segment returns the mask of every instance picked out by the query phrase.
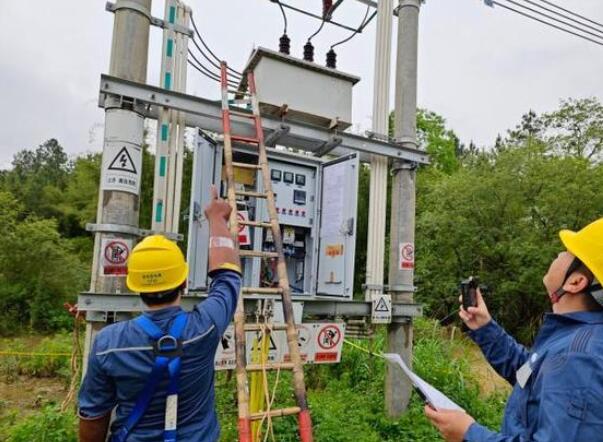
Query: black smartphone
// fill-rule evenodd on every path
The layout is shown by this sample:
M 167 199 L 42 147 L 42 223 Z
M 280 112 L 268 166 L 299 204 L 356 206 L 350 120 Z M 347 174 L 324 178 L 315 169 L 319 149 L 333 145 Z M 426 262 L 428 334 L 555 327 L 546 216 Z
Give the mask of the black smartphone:
M 462 307 L 466 310 L 470 307 L 477 307 L 477 291 L 479 284 L 477 278 L 470 276 L 470 277 L 460 282 L 460 288 L 462 296 Z

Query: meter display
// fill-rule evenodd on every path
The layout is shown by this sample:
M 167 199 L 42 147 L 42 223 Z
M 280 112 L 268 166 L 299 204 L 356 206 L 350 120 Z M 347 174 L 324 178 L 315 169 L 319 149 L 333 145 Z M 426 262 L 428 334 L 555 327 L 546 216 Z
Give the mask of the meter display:
M 276 169 L 272 169 L 271 172 L 271 177 L 272 181 L 281 181 L 282 172 L 280 170 Z
M 301 174 L 297 174 L 295 179 L 296 185 L 303 186 L 305 186 L 306 182 L 306 176 Z
M 289 172 L 285 171 L 284 174 L 283 178 L 283 182 L 291 184 L 294 182 L 294 174 L 291 172 Z

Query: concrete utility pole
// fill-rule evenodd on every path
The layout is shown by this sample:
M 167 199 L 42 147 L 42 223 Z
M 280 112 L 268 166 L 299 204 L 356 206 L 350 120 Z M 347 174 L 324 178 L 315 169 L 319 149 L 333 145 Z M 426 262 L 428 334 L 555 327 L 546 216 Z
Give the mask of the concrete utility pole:
M 370 191 L 367 248 L 366 281 L 365 299 L 371 301 L 373 295 L 383 293 L 384 270 L 385 230 L 386 225 L 385 218 L 387 194 L 388 159 L 382 156 L 372 155 L 370 166 Z M 374 93 L 372 131 L 376 134 L 387 136 L 388 132 L 390 80 L 393 0 L 380 0 L 378 6 L 375 51 L 374 80 Z
M 125 284 L 125 261 L 135 240 L 139 222 L 139 202 L 142 161 L 143 123 L 142 109 L 138 109 L 134 104 L 110 97 L 106 102 L 106 110 L 102 168 L 97 215 L 90 291 L 98 293 L 122 293 L 128 291 Z M 117 0 L 114 11 L 115 15 L 109 74 L 113 76 L 141 83 L 146 83 L 152 0 Z M 95 334 L 105 324 L 88 322 L 86 330 L 85 355 L 89 353 Z M 84 364 L 84 372 L 86 368 L 86 358 Z
M 415 164 L 401 161 L 395 160 L 392 167 L 393 178 L 392 189 L 390 266 L 389 273 L 389 286 L 393 302 L 413 303 L 415 212 Z M 418 28 L 421 0 L 399 0 L 399 16 L 395 108 L 395 136 L 401 145 L 412 148 L 417 148 L 416 123 L 417 95 Z M 388 367 L 386 377 L 386 406 L 388 414 L 392 417 L 399 417 L 407 408 L 412 389 L 408 379 L 397 369 Z M 413 337 L 412 323 L 392 323 L 388 328 L 387 351 L 400 354 L 404 361 L 410 366 L 412 361 L 412 343 Z

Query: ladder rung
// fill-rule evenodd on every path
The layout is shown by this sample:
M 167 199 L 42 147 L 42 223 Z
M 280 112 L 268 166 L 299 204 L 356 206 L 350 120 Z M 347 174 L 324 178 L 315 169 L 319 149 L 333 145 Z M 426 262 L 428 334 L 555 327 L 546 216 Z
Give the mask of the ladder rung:
M 244 191 L 236 190 L 234 195 L 251 197 L 258 198 L 267 198 L 267 193 L 248 191 Z
M 228 89 L 227 92 L 233 94 L 241 96 L 251 96 L 251 94 L 249 92 L 245 91 L 241 91 L 237 90 L 237 91 Z
M 279 287 L 269 288 L 271 287 L 244 287 L 242 290 L 244 294 L 279 294 L 283 293 L 283 289 Z
M 242 163 L 238 162 L 234 162 L 232 163 L 233 167 L 238 168 L 252 169 L 256 170 L 261 168 L 262 167 L 258 164 Z
M 249 418 L 256 421 L 261 420 L 266 416 L 275 417 L 280 417 L 298 414 L 301 412 L 301 408 L 297 407 L 288 407 L 290 408 L 278 409 L 272 410 L 268 412 L 262 412 L 250 413 Z
M 269 223 L 265 222 L 251 221 L 243 221 L 239 220 L 238 223 L 240 225 L 244 225 L 253 227 L 270 228 L 273 226 Z
M 295 364 L 291 362 L 282 362 L 276 363 L 272 362 L 268 362 L 265 364 L 249 364 L 246 366 L 246 370 L 251 372 L 256 371 L 260 371 L 267 370 L 265 371 L 286 370 L 292 370 L 295 366 Z
M 229 110 L 230 114 L 235 116 L 252 119 L 255 119 L 256 117 L 255 115 L 251 113 L 247 113 L 239 111 L 233 110 Z
M 236 141 L 251 144 L 259 144 L 259 139 L 258 139 L 254 137 L 249 137 L 236 135 L 232 135 L 231 138 L 234 141 Z
M 240 250 L 240 256 L 243 257 L 249 257 L 270 258 L 278 258 L 278 253 L 274 252 L 268 252 L 249 250 Z
M 253 324 L 245 324 L 245 331 L 263 331 L 264 329 L 268 329 L 272 331 L 283 331 L 287 329 L 287 324 L 280 323 L 274 324 L 267 324 L 255 323 Z

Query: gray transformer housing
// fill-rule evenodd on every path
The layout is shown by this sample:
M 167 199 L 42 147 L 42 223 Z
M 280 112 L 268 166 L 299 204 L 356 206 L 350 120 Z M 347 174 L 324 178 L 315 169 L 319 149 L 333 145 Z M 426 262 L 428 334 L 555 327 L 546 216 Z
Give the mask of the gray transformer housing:
M 352 154 L 330 161 L 277 148 L 267 148 L 273 190 L 276 195 L 276 205 L 283 234 L 288 273 L 294 299 L 328 299 L 353 300 L 353 291 L 359 162 L 358 154 Z M 205 293 L 210 283 L 208 276 L 208 243 L 209 229 L 202 210 L 209 202 L 209 188 L 213 183 L 224 191 L 222 145 L 198 130 L 194 145 L 193 175 L 191 195 L 187 257 L 190 266 L 188 286 L 191 293 Z M 244 287 L 266 287 L 275 286 L 277 281 L 270 267 L 270 261 L 257 258 L 243 258 Z M 238 211 L 246 210 L 253 220 L 268 221 L 265 199 L 249 198 L 238 202 Z M 243 248 L 270 251 L 270 229 L 249 227 L 250 245 Z M 237 162 L 257 163 L 256 148 L 236 146 L 233 153 Z M 261 190 L 261 171 L 257 171 L 254 186 L 245 190 Z
M 280 116 L 285 106 L 288 119 L 323 127 L 329 127 L 336 122 L 339 128 L 343 130 L 352 125 L 352 88 L 360 79 L 359 77 L 303 60 L 259 46 L 253 51 L 244 72 L 253 71 L 256 83 L 258 98 L 262 114 Z M 243 90 L 247 88 L 247 80 L 244 75 L 240 86 Z

